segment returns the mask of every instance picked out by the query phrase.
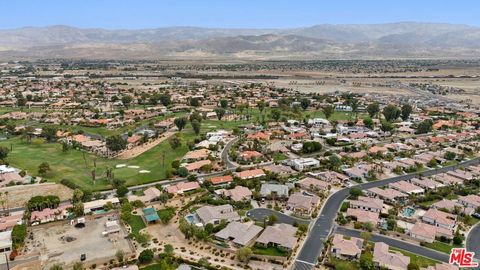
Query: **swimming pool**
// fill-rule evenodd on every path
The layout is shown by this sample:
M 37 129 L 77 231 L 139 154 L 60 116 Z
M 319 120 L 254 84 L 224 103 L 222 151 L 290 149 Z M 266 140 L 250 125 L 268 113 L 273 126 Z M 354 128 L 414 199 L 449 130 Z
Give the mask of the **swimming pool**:
M 410 207 L 407 207 L 403 209 L 402 214 L 403 216 L 408 217 L 412 217 L 414 215 L 415 211 L 416 210 Z
M 195 214 L 189 214 L 184 217 L 187 222 L 191 224 L 195 224 L 199 222 L 197 219 L 197 216 L 196 218 Z
M 104 214 L 108 212 L 108 211 L 104 209 L 99 209 L 101 210 L 96 210 L 95 209 L 94 214 L 99 215 L 100 214 Z

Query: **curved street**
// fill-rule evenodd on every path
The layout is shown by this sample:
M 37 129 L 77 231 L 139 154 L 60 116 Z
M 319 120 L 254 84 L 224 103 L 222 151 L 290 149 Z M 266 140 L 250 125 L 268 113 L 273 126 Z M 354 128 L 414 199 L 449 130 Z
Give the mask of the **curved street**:
M 324 247 L 324 242 L 327 240 L 333 229 L 337 213 L 340 208 L 343 201 L 349 196 L 350 188 L 345 188 L 330 196 L 323 207 L 322 211 L 309 232 L 307 239 L 298 256 L 294 265 L 294 269 L 312 269 L 317 263 L 318 257 L 323 249 Z M 472 165 L 480 164 L 480 158 L 474 158 L 474 159 L 462 162 L 458 164 L 422 172 L 402 175 L 386 179 L 356 185 L 352 187 L 359 188 L 363 190 L 386 185 L 392 183 L 404 180 L 408 180 L 415 177 L 422 176 L 429 176 Z M 420 250 L 418 254 L 427 257 L 430 255 L 425 250 L 431 251 L 425 248 Z
M 468 251 L 475 252 L 475 258 L 479 260 L 480 260 L 480 223 L 477 223 L 470 231 L 467 237 L 465 247 L 466 247 Z

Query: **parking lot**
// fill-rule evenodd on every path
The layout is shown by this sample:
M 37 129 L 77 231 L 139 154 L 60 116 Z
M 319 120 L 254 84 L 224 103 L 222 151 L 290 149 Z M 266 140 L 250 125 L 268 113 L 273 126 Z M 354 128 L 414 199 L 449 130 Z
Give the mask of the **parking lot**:
M 114 256 L 117 250 L 122 250 L 127 254 L 131 252 L 128 240 L 124 238 L 127 234 L 122 230 L 118 233 L 107 236 L 102 236 L 102 232 L 105 230 L 104 223 L 109 220 L 109 216 L 87 221 L 84 228 L 77 228 L 73 225 L 68 224 L 68 222 L 59 222 L 48 224 L 44 226 L 32 227 L 32 233 L 33 239 L 28 239 L 27 243 L 27 247 L 31 252 L 38 251 L 41 255 L 40 259 L 49 265 L 55 263 L 70 263 L 79 261 L 82 254 L 86 254 L 86 261 L 91 261 Z

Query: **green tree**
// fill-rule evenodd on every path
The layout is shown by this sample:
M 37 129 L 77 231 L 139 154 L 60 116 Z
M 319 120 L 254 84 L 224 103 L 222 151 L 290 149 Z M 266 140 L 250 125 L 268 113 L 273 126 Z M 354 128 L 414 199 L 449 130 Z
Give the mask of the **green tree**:
M 225 114 L 226 113 L 225 109 L 221 108 L 215 108 L 215 112 L 217 116 L 218 120 L 221 120 Z
M 83 191 L 80 189 L 76 188 L 73 192 L 72 201 L 74 203 L 82 201 L 82 199 L 84 195 Z
M 10 151 L 10 149 L 6 147 L 2 146 L 0 146 L 0 158 L 1 160 L 5 160 L 7 157 Z
M 419 270 L 420 268 L 418 264 L 414 262 L 410 262 L 407 267 L 408 270 Z
M 115 254 L 115 258 L 116 257 L 118 262 L 120 262 L 120 263 L 124 261 L 125 256 L 125 252 L 123 250 L 119 249 L 118 249 Z
M 376 102 L 372 102 L 374 103 L 369 104 L 366 109 L 370 117 L 373 118 L 374 118 L 376 114 L 377 115 L 380 110 L 379 104 Z
M 167 94 L 163 94 L 159 96 L 159 99 L 161 103 L 163 106 L 167 106 L 171 104 L 171 96 Z
M 373 257 L 372 256 L 370 253 L 365 253 L 360 256 L 360 269 L 365 270 L 369 270 L 374 269 Z
M 190 105 L 194 107 L 198 107 L 200 106 L 200 102 L 198 98 L 191 98 L 190 101 Z
M 201 129 L 201 123 L 197 120 L 196 119 L 192 121 L 191 124 L 192 127 L 196 135 L 198 135 L 200 133 Z
M 168 141 L 172 149 L 175 149 L 181 146 L 182 144 L 182 142 L 180 136 L 177 136 L 177 134 L 174 136 L 170 137 Z
M 281 116 L 282 115 L 280 110 L 276 109 L 273 109 L 271 112 L 271 116 L 274 121 L 278 122 Z
M 124 185 L 120 185 L 122 186 L 117 187 L 116 192 L 117 196 L 123 198 L 121 197 L 125 197 L 128 193 L 129 191 L 128 188 Z
M 389 104 L 384 108 L 382 112 L 386 120 L 389 122 L 395 121 L 400 115 L 401 113 L 400 109 L 395 105 L 393 104 Z
M 63 267 L 59 264 L 55 264 L 53 265 L 48 269 L 51 270 L 63 270 Z
M 131 103 L 133 99 L 132 97 L 128 95 L 123 95 L 125 96 L 122 96 L 121 100 L 123 104 L 127 109 Z
M 363 195 L 363 191 L 361 189 L 357 188 L 351 188 L 349 192 L 350 194 L 353 198 L 357 198 L 359 196 Z
M 152 262 L 152 261 L 154 257 L 154 252 L 150 249 L 144 249 L 139 255 L 138 260 L 140 263 L 141 264 L 146 264 Z
M 300 106 L 301 106 L 303 110 L 307 110 L 307 109 L 310 105 L 310 100 L 306 98 L 304 98 L 300 100 Z
M 241 262 L 246 263 L 244 264 L 248 263 L 253 253 L 251 249 L 248 247 L 243 247 L 238 249 L 237 248 L 236 255 L 236 259 Z
M 333 115 L 335 108 L 331 105 L 326 105 L 322 107 L 322 111 L 325 116 L 326 119 L 328 119 Z
M 170 256 L 174 254 L 174 250 L 173 246 L 169 244 L 165 244 L 164 249 L 164 253 L 165 253 Z
M 57 131 L 57 129 L 53 126 L 46 126 L 42 128 L 42 135 L 48 142 L 52 142 L 56 141 L 57 137 L 56 135 Z
M 106 146 L 110 151 L 117 152 L 126 148 L 127 146 L 127 141 L 120 135 L 112 135 L 106 139 Z
M 38 169 L 38 174 L 41 176 L 45 176 L 47 173 L 51 171 L 50 165 L 46 162 L 42 162 L 39 166 Z
M 220 100 L 220 105 L 223 109 L 227 109 L 228 105 L 228 101 L 224 99 Z
M 413 110 L 412 106 L 408 104 L 404 104 L 401 108 L 401 117 L 403 121 L 409 120 L 408 119 L 410 115 Z
M 391 132 L 394 128 L 393 124 L 387 121 L 383 120 L 382 119 L 380 129 L 384 132 Z
M 276 215 L 272 214 L 268 217 L 268 225 L 272 225 L 276 223 L 278 221 L 278 217 Z
M 364 125 L 368 128 L 370 129 L 374 129 L 374 123 L 371 117 L 370 119 L 368 116 L 368 118 L 364 118 L 363 121 Z
M 430 119 L 426 119 L 424 120 L 418 124 L 416 131 L 416 134 L 423 134 L 431 132 L 433 127 L 433 121 Z
M 187 119 L 184 117 L 179 117 L 174 119 L 174 123 L 178 129 L 179 131 L 184 130 L 182 129 L 186 126 L 187 122 Z

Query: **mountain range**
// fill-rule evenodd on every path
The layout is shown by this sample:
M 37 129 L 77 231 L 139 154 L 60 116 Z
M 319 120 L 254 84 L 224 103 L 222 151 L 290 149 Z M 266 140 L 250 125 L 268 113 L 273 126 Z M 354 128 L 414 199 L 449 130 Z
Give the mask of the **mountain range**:
M 402 22 L 385 24 L 361 24 L 335 25 L 325 24 L 299 28 L 285 29 L 233 29 L 186 27 L 173 27 L 150 29 L 127 30 L 85 29 L 67 26 L 27 27 L 16 29 L 0 30 L 0 59 L 23 60 L 62 58 L 108 59 L 164 59 L 227 58 L 250 59 L 381 59 L 404 58 L 480 58 L 480 28 L 466 25 L 431 23 Z

